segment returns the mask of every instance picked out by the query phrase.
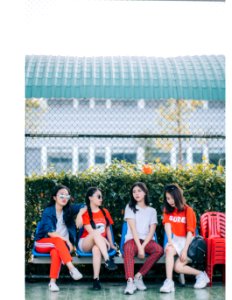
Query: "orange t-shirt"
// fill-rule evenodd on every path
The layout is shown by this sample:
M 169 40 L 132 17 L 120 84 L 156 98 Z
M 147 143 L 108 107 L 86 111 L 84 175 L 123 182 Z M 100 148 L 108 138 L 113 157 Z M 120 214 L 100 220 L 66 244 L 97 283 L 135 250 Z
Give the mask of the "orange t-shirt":
M 100 209 L 98 212 L 92 212 L 92 217 L 94 222 L 96 226 L 96 229 L 100 232 L 102 236 L 106 237 L 106 225 L 107 223 L 105 218 L 104 215 Z M 82 216 L 83 224 L 84 225 L 89 225 L 90 223 L 90 218 L 87 210 Z M 109 221 L 110 225 L 111 225 L 114 223 L 110 214 L 108 210 L 104 208 L 103 208 Z M 85 228 L 81 236 L 81 238 L 83 238 L 87 236 L 89 234 L 87 230 Z
M 164 211 L 163 215 L 163 219 L 162 224 L 169 223 L 171 224 L 171 229 L 173 234 L 177 236 L 186 236 L 188 231 L 191 231 L 195 236 L 196 224 L 196 217 L 195 213 L 191 207 L 187 205 L 185 205 L 185 207 L 183 211 L 179 212 L 178 211 L 176 207 L 173 212 L 169 213 L 167 213 Z

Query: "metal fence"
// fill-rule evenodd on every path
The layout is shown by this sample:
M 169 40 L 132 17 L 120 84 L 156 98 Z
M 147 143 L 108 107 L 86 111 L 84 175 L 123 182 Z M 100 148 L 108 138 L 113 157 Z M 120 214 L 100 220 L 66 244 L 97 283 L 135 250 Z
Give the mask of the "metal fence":
M 173 166 L 200 163 L 203 159 L 215 164 L 225 164 L 225 102 L 218 101 L 174 100 L 176 99 L 146 101 L 142 99 L 138 101 L 90 99 L 26 99 L 25 106 L 25 172 L 27 176 L 54 171 L 58 172 L 63 171 L 75 174 L 92 166 L 103 167 L 111 163 L 113 159 L 124 160 L 138 164 L 154 162 L 158 159 L 165 164 L 169 164 Z

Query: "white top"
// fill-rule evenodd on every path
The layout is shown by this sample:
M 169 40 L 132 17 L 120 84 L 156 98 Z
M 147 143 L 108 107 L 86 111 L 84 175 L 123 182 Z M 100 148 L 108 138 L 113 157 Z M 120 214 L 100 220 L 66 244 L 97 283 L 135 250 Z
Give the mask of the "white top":
M 62 213 L 58 215 L 59 214 L 56 214 L 57 220 L 56 228 L 56 232 L 60 234 L 63 237 L 69 239 L 69 233 L 67 227 L 64 222 L 63 217 L 63 210 Z
M 135 214 L 128 204 L 125 209 L 124 220 L 131 219 L 135 220 L 136 229 L 139 239 L 140 239 L 144 240 L 147 236 L 149 232 L 151 223 L 152 224 L 157 224 L 157 214 L 156 209 L 153 208 L 148 206 L 142 208 L 137 205 L 135 206 L 138 211 L 137 210 Z M 129 225 L 128 226 L 127 233 L 125 237 L 125 242 L 133 238 Z

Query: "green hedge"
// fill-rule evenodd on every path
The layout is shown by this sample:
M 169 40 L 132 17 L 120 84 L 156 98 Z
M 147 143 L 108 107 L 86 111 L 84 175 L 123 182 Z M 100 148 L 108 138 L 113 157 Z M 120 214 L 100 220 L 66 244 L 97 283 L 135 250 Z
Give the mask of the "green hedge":
M 116 162 L 102 170 L 89 169 L 77 175 L 77 176 L 65 173 L 56 174 L 51 173 L 41 177 L 36 175 L 26 178 L 25 189 L 25 210 L 26 250 L 26 263 L 30 257 L 33 243 L 33 237 L 37 222 L 40 220 L 42 211 L 49 201 L 50 197 L 50 193 L 55 184 L 61 183 L 68 186 L 76 202 L 84 202 L 85 194 L 88 187 L 93 186 L 97 186 L 102 189 L 103 193 L 104 205 L 111 213 L 115 223 L 114 227 L 115 239 L 119 245 L 120 239 L 121 227 L 123 220 L 124 209 L 129 200 L 129 190 L 134 182 L 139 181 L 146 183 L 150 194 L 150 203 L 157 211 L 159 224 L 157 228 L 157 233 L 159 241 L 162 245 L 162 234 L 163 229 L 161 224 L 162 206 L 163 186 L 169 183 L 178 183 L 183 189 L 187 203 L 193 207 L 197 215 L 197 219 L 199 223 L 199 216 L 206 211 L 225 211 L 225 175 L 223 166 L 216 167 L 212 165 L 204 163 L 193 166 L 179 167 L 175 169 L 169 166 L 165 166 L 158 162 L 152 166 L 152 174 L 145 174 L 135 165 L 124 162 Z

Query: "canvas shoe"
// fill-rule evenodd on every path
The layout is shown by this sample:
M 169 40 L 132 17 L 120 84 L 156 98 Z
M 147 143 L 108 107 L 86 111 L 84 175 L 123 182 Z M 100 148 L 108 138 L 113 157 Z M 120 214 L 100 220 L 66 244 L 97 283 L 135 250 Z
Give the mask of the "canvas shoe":
M 105 261 L 105 266 L 108 270 L 113 271 L 117 269 L 118 267 L 114 262 L 113 258 L 109 258 L 109 259 Z
M 130 295 L 134 294 L 134 293 L 136 290 L 137 289 L 135 285 L 133 280 L 129 280 L 128 278 L 126 289 L 124 290 L 124 294 L 130 294 Z
M 141 275 L 139 278 L 134 277 L 136 278 L 134 278 L 134 283 L 137 289 L 143 291 L 147 289 L 147 288 L 144 283 Z
M 194 284 L 194 288 L 199 289 L 205 288 L 210 281 L 210 280 L 206 272 L 201 272 L 200 274 L 196 276 L 196 283 Z
M 163 284 L 164 285 L 160 288 L 160 292 L 167 293 L 173 292 L 175 291 L 174 282 L 174 281 L 170 279 L 166 279 Z
M 58 292 L 59 290 L 59 288 L 55 282 L 50 282 L 48 286 L 49 286 L 49 290 L 53 292 Z
M 71 276 L 74 280 L 78 280 L 82 278 L 83 276 L 78 270 L 78 269 L 74 267 L 74 269 L 73 267 L 71 271 L 69 271 L 69 272 Z
M 100 290 L 101 289 L 101 285 L 99 279 L 97 278 L 95 279 L 93 279 L 93 289 L 96 290 Z

